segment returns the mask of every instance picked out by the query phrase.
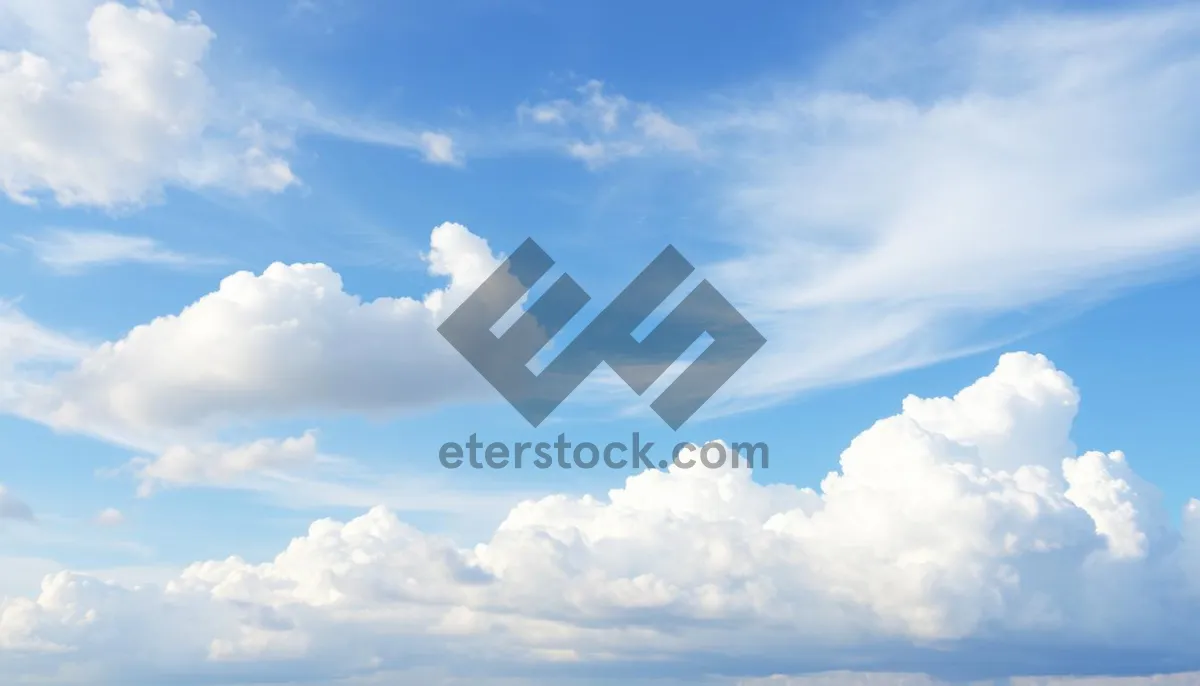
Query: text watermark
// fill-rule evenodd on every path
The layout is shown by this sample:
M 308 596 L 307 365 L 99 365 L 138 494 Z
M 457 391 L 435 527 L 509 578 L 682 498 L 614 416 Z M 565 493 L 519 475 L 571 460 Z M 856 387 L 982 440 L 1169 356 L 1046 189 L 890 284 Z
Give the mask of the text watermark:
M 688 441 L 675 444 L 669 458 L 650 455 L 655 445 L 653 441 L 642 442 L 639 432 L 633 432 L 630 442 L 612 442 L 601 445 L 588 441 L 573 443 L 560 433 L 555 442 L 482 442 L 473 433 L 465 443 L 447 442 L 440 447 L 439 460 L 444 468 L 455 469 L 466 466 L 478 469 L 521 469 L 531 466 L 537 469 L 593 469 L 599 467 L 611 469 L 666 469 L 672 465 L 681 469 L 700 467 L 713 469 L 728 468 L 769 468 L 769 446 L 765 443 L 711 441 L 699 446 Z

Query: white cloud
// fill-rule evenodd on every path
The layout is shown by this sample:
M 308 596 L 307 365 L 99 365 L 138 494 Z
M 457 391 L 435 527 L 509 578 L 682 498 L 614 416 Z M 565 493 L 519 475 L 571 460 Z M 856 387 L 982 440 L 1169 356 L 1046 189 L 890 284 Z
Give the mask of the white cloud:
M 17 309 L 13 303 L 0 300 L 0 407 L 7 407 L 19 400 L 22 394 L 22 379 L 34 368 L 48 364 L 52 365 L 68 363 L 76 359 L 87 350 L 87 346 L 68 337 L 46 329 L 30 319 Z
M 567 154 L 582 161 L 592 169 L 623 158 L 637 157 L 653 153 L 695 153 L 699 151 L 699 144 L 694 134 L 651 105 L 633 102 L 624 96 L 606 94 L 603 82 L 591 80 L 578 89 L 575 98 L 521 105 L 518 109 L 518 120 L 540 126 L 552 126 L 563 131 L 551 131 L 568 136 L 561 144 Z
M 389 121 L 336 113 L 337 108 L 317 105 L 310 99 L 286 85 L 254 83 L 251 89 L 244 89 L 238 93 L 250 109 L 261 114 L 262 119 L 301 134 L 336 137 L 342 140 L 418 152 L 424 161 L 433 164 L 457 166 L 464 164 L 464 154 L 459 148 L 457 134 L 441 131 L 433 131 Z
M 382 502 L 407 512 L 494 514 L 507 510 L 513 491 L 478 493 L 404 473 L 378 474 L 341 457 L 318 454 L 314 432 L 291 438 L 242 441 L 240 428 L 257 420 L 344 411 L 374 414 L 420 409 L 443 402 L 470 401 L 494 397 L 486 383 L 436 331 L 436 324 L 500 264 L 486 242 L 459 224 L 445 223 L 432 230 L 426 259 L 430 274 L 447 282 L 420 298 L 381 298 L 367 303 L 343 290 L 338 274 L 325 265 L 273 265 L 262 274 L 238 273 L 224 280 L 220 288 L 180 312 L 137 327 L 119 340 L 98 345 L 75 340 L 39 326 L 11 305 L 0 306 L 0 409 L 62 430 L 85 433 L 135 449 L 141 455 L 109 475 L 130 474 L 145 497 L 162 488 L 217 487 L 249 491 L 288 507 L 368 507 Z M 226 429 L 239 436 L 236 442 L 221 439 Z
M 118 207 L 139 205 L 160 197 L 165 187 L 218 188 L 228 192 L 278 192 L 300 183 L 288 159 L 295 136 L 318 135 L 415 151 L 431 164 L 461 166 L 464 157 L 451 134 L 348 115 L 343 107 L 315 106 L 313 100 L 242 61 L 241 74 L 205 69 L 208 52 L 221 45 L 215 32 L 195 12 L 174 18 L 171 3 L 125 0 L 9 0 L 0 7 L 0 121 L 12 135 L 6 147 L 0 146 L 0 188 L 13 200 L 29 204 L 48 192 L 61 204 Z
M 208 443 L 195 446 L 181 445 L 170 446 L 153 460 L 138 458 L 132 464 L 140 481 L 139 496 L 149 496 L 157 487 L 183 485 L 227 485 L 245 475 L 294 469 L 313 465 L 318 459 L 316 432 L 310 431 L 300 436 L 281 440 L 273 439 L 262 439 L 239 445 Z
M 698 149 L 698 143 L 694 135 L 686 128 L 674 122 L 661 112 L 651 109 L 646 109 L 637 115 L 633 125 L 649 140 L 660 143 L 669 149 L 681 151 L 694 151 Z
M 648 660 L 682 679 L 720 673 L 920 670 L 959 683 L 999 667 L 1010 674 L 1096 673 L 1129 668 L 1132 655 L 1154 655 L 1153 664 L 1196 664 L 1200 595 L 1196 595 L 1199 505 L 1191 507 L 1180 532 L 1166 527 L 1153 492 L 1118 453 L 1077 453 L 1068 436 L 1080 396 L 1070 379 L 1040 356 L 1016 353 L 1003 356 L 994 371 L 952 398 L 906 399 L 901 413 L 878 422 L 853 440 L 818 489 L 756 484 L 747 469 L 649 471 L 602 497 L 554 495 L 517 504 L 486 543 L 470 548 L 420 532 L 381 507 L 349 522 L 320 520 L 272 561 L 256 564 L 236 557 L 196 563 L 163 589 L 104 585 L 75 574 L 49 576 L 37 600 L 18 598 L 0 607 L 0 664 L 12 674 L 28 674 L 40 665 L 29 651 L 72 650 L 55 663 L 87 665 L 99 676 L 188 672 L 224 684 L 249 660 L 283 681 L 295 674 L 334 684 L 337 675 L 395 669 L 443 669 L 459 679 L 504 674 L 558 682 L 640 672 Z M 125 649 L 145 639 L 142 652 Z
M 423 132 L 420 138 L 426 161 L 437 164 L 457 165 L 462 163 L 456 152 L 453 139 L 446 134 L 430 132 Z
M 18 2 L 6 8 L 6 17 L 23 32 L 29 46 L 58 50 L 47 55 L 23 49 L 0 50 L 0 126 L 7 132 L 0 150 L 0 187 L 13 201 L 29 204 L 47 192 L 60 204 L 117 207 L 137 205 L 156 198 L 168 184 L 190 188 L 217 187 L 233 191 L 260 190 L 277 192 L 297 181 L 278 150 L 266 144 L 252 121 L 228 127 L 202 63 L 215 35 L 195 14 L 176 20 L 151 3 L 136 8 L 115 2 L 70 4 L 57 14 L 32 3 Z M 66 37 L 86 38 L 86 53 L 82 54 Z M 82 26 L 67 26 L 69 20 L 85 22 Z
M 525 106 L 518 108 L 518 118 L 527 118 L 538 124 L 562 124 L 566 123 L 566 116 L 560 107 L 553 103 L 544 103 L 539 105 Z
M 76 272 L 90 267 L 128 263 L 137 263 L 180 266 L 211 262 L 207 259 L 180 253 L 167 249 L 154 239 L 142 236 L 134 236 L 95 231 L 78 231 L 55 229 L 37 237 L 22 237 L 39 261 L 56 270 L 63 272 Z
M 109 527 L 122 525 L 125 521 L 125 516 L 121 511 L 115 508 L 106 508 L 97 514 L 95 521 L 97 525 Z
M 2 484 L 0 484 L 0 520 L 7 519 L 15 520 L 32 521 L 34 517 L 32 509 L 24 502 L 19 499 L 14 495 Z
M 1043 323 L 1067 307 L 1094 302 L 1136 282 L 1171 274 L 1200 242 L 1200 191 L 1188 151 L 1200 140 L 1200 124 L 1190 113 L 1200 108 L 1200 96 L 1192 85 L 1200 75 L 1200 14 L 1192 4 L 1171 4 L 1129 11 L 1079 14 L 1025 13 L 993 23 L 930 22 L 929 17 L 864 37 L 861 48 L 826 63 L 817 80 L 770 83 L 725 99 L 729 107 L 702 108 L 686 117 L 717 164 L 717 187 L 696 197 L 716 199 L 736 255 L 706 269 L 706 275 L 765 333 L 768 344 L 714 400 L 748 407 L 816 387 L 886 374 L 990 346 Z M 938 26 L 937 41 L 911 31 L 913 26 Z M 1034 313 L 1001 327 L 995 318 L 1014 312 Z
M 500 262 L 484 241 L 459 224 L 445 223 L 431 231 L 431 251 L 426 257 L 431 275 L 446 278 L 450 284 L 419 299 L 383 297 L 367 302 L 344 291 L 340 275 L 324 264 L 273 264 L 260 274 L 240 272 L 223 279 L 218 289 L 174 315 L 160 317 L 129 332 L 123 339 L 93 347 L 73 346 L 78 364 L 52 375 L 16 377 L 3 408 L 60 429 L 89 433 L 155 452 L 206 439 L 212 429 L 256 419 L 319 412 L 383 412 L 422 408 L 439 403 L 489 397 L 486 383 L 436 331 L 436 324 L 495 269 Z M 16 342 L 41 330 L 22 318 Z M 13 359 L 35 355 L 29 344 L 11 353 Z

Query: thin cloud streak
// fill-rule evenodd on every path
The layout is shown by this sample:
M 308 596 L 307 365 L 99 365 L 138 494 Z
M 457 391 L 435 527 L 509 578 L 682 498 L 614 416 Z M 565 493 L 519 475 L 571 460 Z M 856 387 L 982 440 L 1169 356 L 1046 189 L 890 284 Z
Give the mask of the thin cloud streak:
M 125 264 L 142 264 L 181 268 L 185 268 L 225 264 L 224 260 L 178 252 L 165 247 L 157 240 L 149 237 L 119 234 L 110 232 L 52 229 L 39 236 L 20 236 L 21 241 L 25 243 L 36 259 L 45 266 L 62 273 L 78 273 L 92 268 Z

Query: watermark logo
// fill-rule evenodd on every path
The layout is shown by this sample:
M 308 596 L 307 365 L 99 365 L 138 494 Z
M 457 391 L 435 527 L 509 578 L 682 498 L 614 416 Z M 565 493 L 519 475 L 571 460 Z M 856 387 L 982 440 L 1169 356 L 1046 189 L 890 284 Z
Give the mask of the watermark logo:
M 532 239 L 526 239 L 437 329 L 534 428 L 538 426 L 603 362 L 640 396 L 645 393 L 705 332 L 713 339 L 706 349 L 650 404 L 653 410 L 673 429 L 677 430 L 766 343 L 766 339 L 705 279 L 640 342 L 632 334 L 693 273 L 694 268 L 672 245 L 666 248 L 537 375 L 528 368 L 529 361 L 590 301 L 590 296 L 565 273 L 501 335 L 491 330 L 555 264 L 548 254 Z

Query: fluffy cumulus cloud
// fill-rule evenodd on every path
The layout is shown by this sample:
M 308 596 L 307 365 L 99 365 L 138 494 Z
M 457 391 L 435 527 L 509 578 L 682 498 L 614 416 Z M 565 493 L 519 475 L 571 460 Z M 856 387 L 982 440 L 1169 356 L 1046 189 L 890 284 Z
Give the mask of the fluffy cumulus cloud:
M 1200 502 L 1193 500 L 1177 530 L 1122 453 L 1078 452 L 1068 437 L 1081 395 L 1068 377 L 1040 355 L 1003 355 L 994 371 L 951 398 L 906 398 L 901 413 L 879 421 L 854 439 L 819 488 L 758 484 L 747 469 L 646 471 L 601 497 L 550 496 L 517 504 L 486 542 L 467 548 L 409 525 L 381 507 L 346 522 L 318 520 L 273 560 L 257 563 L 236 557 L 193 564 L 166 586 L 129 588 L 70 573 L 52 575 L 36 598 L 13 598 L 0 607 L 0 663 L 5 673 L 30 675 L 50 667 L 102 683 L 112 674 L 154 680 L 186 672 L 213 683 L 248 683 L 259 677 L 326 682 L 395 670 L 438 669 L 444 680 L 514 677 L 545 681 L 671 673 L 699 684 L 717 676 L 733 684 L 883 683 L 900 672 L 921 671 L 953 682 L 1010 675 L 1111 673 L 1126 670 L 1132 659 L 1165 672 L 1200 666 Z M 854 676 L 772 677 L 833 670 L 880 673 Z M 427 675 L 387 683 L 440 683 Z
M 63 205 L 118 207 L 140 204 L 157 196 L 166 185 L 280 192 L 297 180 L 281 153 L 287 142 L 265 134 L 258 121 L 229 119 L 202 65 L 216 34 L 194 13 L 178 19 L 165 13 L 156 2 L 135 6 L 114 2 L 35 3 L 18 0 L 0 10 L 0 68 L 0 125 L 6 133 L 0 143 L 0 189 L 15 202 L 30 204 L 46 193 Z
M 438 322 L 495 269 L 500 261 L 483 240 L 460 225 L 446 222 L 433 230 L 427 260 L 430 273 L 449 282 L 421 298 L 383 297 L 367 302 L 345 291 L 340 275 L 325 264 L 273 264 L 260 273 L 238 272 L 222 280 L 218 288 L 174 315 L 161 317 L 131 330 L 119 340 L 75 352 L 78 360 L 66 369 L 11 379 L 5 409 L 61 429 L 88 433 L 149 450 L 165 451 L 147 475 L 170 480 L 188 472 L 199 455 L 189 446 L 223 426 L 253 419 L 339 411 L 378 412 L 412 409 L 446 401 L 486 397 L 487 385 L 435 330 Z M 209 466 L 219 471 L 257 460 L 263 445 L 229 453 Z M 10 326 L 27 337 L 49 335 L 14 314 Z M 211 446 L 198 449 L 206 455 L 220 448 Z

